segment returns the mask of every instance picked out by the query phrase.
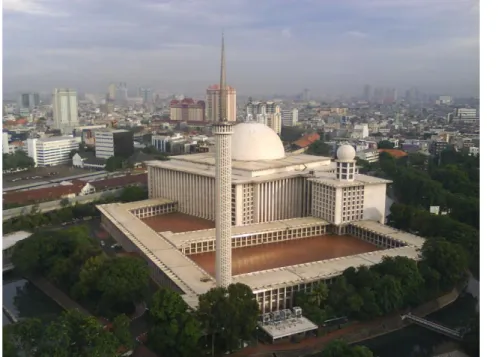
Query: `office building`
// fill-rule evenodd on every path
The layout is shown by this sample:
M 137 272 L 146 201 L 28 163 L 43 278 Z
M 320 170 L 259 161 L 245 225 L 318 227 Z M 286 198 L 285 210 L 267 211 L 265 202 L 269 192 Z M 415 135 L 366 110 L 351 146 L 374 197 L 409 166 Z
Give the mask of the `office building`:
M 365 85 L 363 92 L 363 99 L 366 101 L 370 101 L 371 99 L 371 86 L 367 84 L 368 85 Z
M 27 150 L 28 154 L 34 161 L 36 166 L 54 166 L 66 164 L 71 161 L 70 154 L 72 150 L 78 150 L 82 138 L 69 136 L 56 136 L 58 137 L 40 138 L 31 138 L 27 139 Z
M 73 128 L 79 125 L 78 112 L 78 103 L 76 91 L 71 89 L 55 89 L 53 96 L 53 116 L 54 128 L 60 130 L 64 134 L 68 134 L 72 132 Z
M 170 102 L 170 118 L 172 121 L 191 122 L 198 122 L 205 121 L 206 117 L 206 104 L 203 100 L 195 101 L 191 98 L 186 98 L 182 100 L 177 100 L 175 99 Z
M 294 109 L 286 110 L 281 110 L 282 124 L 282 126 L 296 126 L 298 122 L 298 118 L 299 112 L 297 108 L 292 108 Z
M 95 152 L 97 158 L 106 159 L 113 157 L 120 157 L 125 159 L 131 156 L 134 151 L 133 134 L 131 131 L 123 130 L 118 130 L 106 129 L 104 130 L 99 130 L 95 131 Z
M 36 107 L 40 105 L 40 97 L 38 93 L 24 93 L 20 95 L 18 103 L 18 108 L 20 112 L 22 109 L 26 109 L 30 111 L 34 109 Z
M 220 86 L 217 84 L 211 86 L 207 89 L 206 102 L 206 119 L 212 122 L 216 121 L 219 116 L 220 110 Z M 226 90 L 225 98 L 227 105 L 227 120 L 231 122 L 235 122 L 237 118 L 236 99 L 236 92 L 235 88 L 227 85 Z

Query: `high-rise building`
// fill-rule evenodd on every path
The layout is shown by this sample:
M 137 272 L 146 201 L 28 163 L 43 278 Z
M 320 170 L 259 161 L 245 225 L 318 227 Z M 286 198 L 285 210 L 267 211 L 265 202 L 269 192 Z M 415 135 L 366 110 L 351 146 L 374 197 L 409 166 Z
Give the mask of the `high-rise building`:
M 370 101 L 371 99 L 371 86 L 367 84 L 368 85 L 365 85 L 363 93 L 363 99 L 367 101 Z
M 125 130 L 111 130 L 105 129 L 103 130 L 95 131 L 95 152 L 97 158 L 107 159 L 114 156 L 116 157 L 127 158 L 133 154 L 134 150 L 133 132 Z
M 40 97 L 38 93 L 24 93 L 20 95 L 18 103 L 18 109 L 20 110 L 25 109 L 32 110 L 37 106 L 40 104 Z
M 128 92 L 126 83 L 122 82 L 120 83 L 118 83 L 116 87 L 116 92 L 115 101 L 116 101 L 118 105 L 125 105 L 127 104 L 128 96 Z
M 144 105 L 145 104 L 152 103 L 153 99 L 153 93 L 152 89 L 148 88 L 139 88 L 139 95 L 142 99 Z
M 216 121 L 219 117 L 220 113 L 220 86 L 218 84 L 210 86 L 207 90 L 206 103 L 206 116 L 207 120 L 212 122 Z M 225 94 L 227 106 L 227 120 L 230 122 L 235 122 L 237 117 L 236 102 L 236 89 L 228 85 L 226 88 L 226 94 Z
M 53 96 L 53 115 L 54 127 L 62 132 L 67 134 L 71 132 L 74 127 L 79 125 L 77 91 L 70 89 L 55 89 Z
M 113 102 L 116 100 L 116 96 L 117 88 L 115 83 L 111 83 L 108 88 L 107 98 L 107 102 Z
M 268 126 L 278 134 L 280 135 L 281 134 L 282 124 L 282 119 L 280 111 L 275 113 L 267 114 L 267 126 Z
M 292 108 L 294 109 L 286 110 L 282 110 L 281 112 L 282 122 L 282 126 L 296 126 L 298 122 L 298 113 L 299 113 L 297 108 Z
M 180 101 L 175 99 L 170 102 L 170 119 L 174 121 L 190 122 L 193 121 L 205 121 L 205 111 L 206 105 L 204 101 L 195 101 L 191 98 L 186 98 Z

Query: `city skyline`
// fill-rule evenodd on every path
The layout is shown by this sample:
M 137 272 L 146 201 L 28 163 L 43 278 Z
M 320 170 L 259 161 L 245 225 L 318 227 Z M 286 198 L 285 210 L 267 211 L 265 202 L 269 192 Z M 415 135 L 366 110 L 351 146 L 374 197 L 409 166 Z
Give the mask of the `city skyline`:
M 223 27 L 228 46 L 227 57 L 227 73 L 231 84 L 243 95 L 247 93 L 271 93 L 294 94 L 308 86 L 314 95 L 360 94 L 364 85 L 404 88 L 415 86 L 426 92 L 463 96 L 479 95 L 479 4 L 474 1 L 359 0 L 345 3 L 312 0 L 305 2 L 274 0 L 257 5 L 245 0 L 229 2 L 219 0 L 205 1 L 111 1 L 103 3 L 93 1 L 64 3 L 58 0 L 36 0 L 21 2 L 6 0 L 4 6 L 4 86 L 6 92 L 25 90 L 42 91 L 57 87 L 73 87 L 86 91 L 104 91 L 111 82 L 126 82 L 138 87 L 165 88 L 174 92 L 199 93 L 217 77 L 216 69 L 219 58 L 219 36 Z M 32 35 L 35 30 L 37 34 L 35 42 Z

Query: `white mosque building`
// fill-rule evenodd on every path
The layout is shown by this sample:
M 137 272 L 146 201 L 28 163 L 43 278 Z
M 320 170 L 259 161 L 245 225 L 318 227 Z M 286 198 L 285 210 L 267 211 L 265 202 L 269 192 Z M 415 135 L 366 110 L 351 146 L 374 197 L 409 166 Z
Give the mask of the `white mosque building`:
M 405 256 L 418 260 L 418 250 L 424 242 L 422 238 L 385 226 L 386 186 L 390 181 L 357 173 L 355 162 L 355 149 L 349 145 L 341 146 L 337 152 L 337 159 L 303 154 L 289 155 L 285 153 L 281 140 L 275 132 L 263 124 L 250 122 L 234 125 L 231 150 L 232 156 L 232 251 L 262 244 L 269 249 L 279 246 L 272 243 L 311 238 L 325 234 L 353 236 L 376 246 L 375 251 L 233 275 L 231 281 L 243 283 L 251 287 L 263 312 L 292 308 L 292 296 L 295 291 L 308 290 L 317 282 L 329 282 L 349 267 L 368 266 L 379 263 L 384 256 Z M 178 291 L 190 306 L 196 307 L 199 295 L 216 286 L 215 278 L 194 260 L 195 255 L 216 251 L 215 228 L 177 232 L 157 232 L 143 222 L 144 218 L 176 212 L 215 221 L 215 153 L 173 156 L 169 161 L 148 161 L 149 200 L 124 204 L 116 203 L 97 206 L 102 214 L 102 225 L 127 251 L 136 252 L 148 261 L 153 279 L 161 285 L 167 285 Z

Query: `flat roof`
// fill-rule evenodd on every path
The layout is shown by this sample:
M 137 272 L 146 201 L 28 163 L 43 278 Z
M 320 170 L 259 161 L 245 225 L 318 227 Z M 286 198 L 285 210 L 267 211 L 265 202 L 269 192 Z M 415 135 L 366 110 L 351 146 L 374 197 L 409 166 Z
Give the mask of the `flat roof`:
M 353 226 L 369 230 L 379 234 L 387 236 L 395 240 L 400 241 L 410 246 L 421 248 L 426 240 L 419 236 L 406 232 L 401 231 L 389 226 L 382 224 L 378 222 L 369 220 L 363 221 L 357 221 L 350 223 Z
M 242 161 L 232 160 L 232 168 L 236 170 L 245 171 L 262 171 L 292 166 L 323 162 L 324 163 L 330 163 L 332 158 L 319 156 L 301 154 L 299 155 L 288 155 L 282 159 L 270 160 L 248 161 Z M 214 153 L 209 151 L 208 153 L 204 153 L 185 155 L 172 156 L 169 161 L 151 161 L 147 163 L 151 166 L 161 168 L 169 168 L 173 167 L 178 168 L 187 168 L 189 164 L 198 167 L 198 165 L 207 165 L 209 168 L 214 169 L 215 162 Z
M 256 292 L 268 290 L 291 285 L 302 284 L 321 279 L 326 279 L 341 275 L 344 270 L 350 267 L 371 266 L 381 262 L 384 256 L 404 256 L 414 260 L 419 258 L 418 248 L 410 246 L 403 247 L 376 251 L 355 255 L 314 262 L 262 271 L 235 276 L 233 278 L 234 283 L 240 282 L 249 286 Z
M 279 231 L 289 229 L 295 229 L 310 226 L 331 225 L 328 221 L 319 218 L 311 217 L 303 217 L 270 222 L 261 223 L 232 227 L 232 237 L 234 238 L 261 233 Z M 194 242 L 198 242 L 215 240 L 216 233 L 216 229 L 208 229 L 179 233 L 163 232 L 159 233 L 172 244 L 179 248 L 187 246 Z
M 130 203 L 112 203 L 97 206 L 101 213 L 120 229 L 123 234 L 155 264 L 169 278 L 184 292 L 183 298 L 191 307 L 196 308 L 198 301 L 197 296 L 206 292 L 217 285 L 214 280 L 209 274 L 178 250 L 176 246 L 169 241 L 171 237 L 166 238 L 149 227 L 131 213 L 129 209 L 155 205 L 172 200 L 147 200 Z M 396 234 L 401 239 L 412 239 L 412 243 L 420 245 L 408 245 L 404 247 L 377 251 L 361 254 L 262 271 L 235 276 L 231 279 L 235 283 L 239 282 L 247 285 L 256 293 L 263 291 L 299 284 L 303 284 L 340 275 L 344 270 L 350 267 L 369 266 L 379 263 L 384 256 L 403 256 L 413 259 L 419 259 L 419 246 L 424 243 L 422 238 L 401 232 L 381 224 L 369 221 L 351 223 L 360 227 L 385 232 L 386 235 Z M 311 217 L 306 217 L 268 223 L 263 225 L 269 229 L 285 229 L 293 224 L 321 224 L 326 221 Z M 252 233 L 248 226 L 234 227 L 235 232 L 244 233 Z M 207 232 L 199 232 L 194 232 L 199 237 Z
M 310 178 L 309 181 L 315 182 L 330 186 L 339 187 L 347 187 L 360 185 L 364 185 L 385 184 L 392 183 L 392 181 L 372 176 L 365 175 L 361 174 L 356 174 L 354 181 L 341 181 L 333 177 L 329 176 L 324 176 L 320 177 L 320 176 L 314 178 Z
M 258 322 L 259 327 L 263 330 L 274 339 L 278 339 L 283 338 L 313 330 L 318 329 L 318 326 L 313 323 L 305 317 L 301 316 L 302 317 L 295 317 L 285 320 L 277 322 L 273 322 L 266 324 Z

